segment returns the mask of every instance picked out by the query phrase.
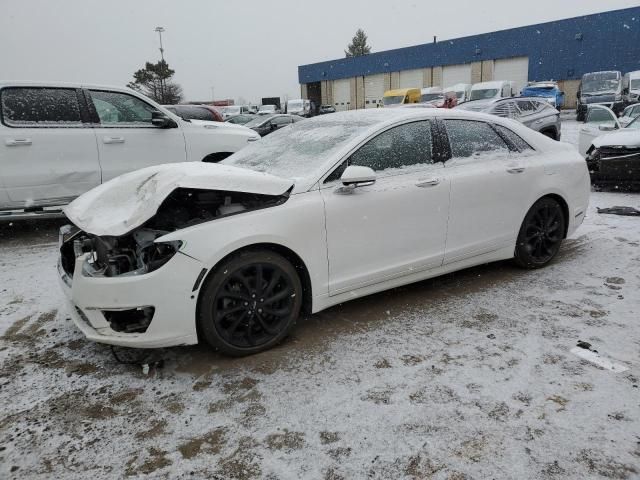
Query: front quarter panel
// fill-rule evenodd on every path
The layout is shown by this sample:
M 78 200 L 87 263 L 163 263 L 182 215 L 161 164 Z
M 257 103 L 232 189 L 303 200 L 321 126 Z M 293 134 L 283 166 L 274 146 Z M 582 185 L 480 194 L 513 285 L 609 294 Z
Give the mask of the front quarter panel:
M 188 161 L 201 161 L 209 154 L 221 152 L 229 152 L 233 153 L 238 151 L 249 143 L 249 138 L 255 137 L 254 132 L 245 127 L 233 125 L 233 128 L 226 124 L 214 125 L 191 124 L 183 121 L 180 126 L 183 128 L 186 144 L 187 156 Z
M 181 251 L 201 261 L 209 271 L 213 268 L 226 256 L 242 248 L 258 244 L 275 244 L 288 248 L 301 258 L 309 273 L 314 297 L 326 295 L 328 291 L 328 272 L 324 208 L 319 189 L 292 195 L 283 205 L 236 214 L 174 232 L 159 239 L 159 241 L 181 240 L 183 244 Z

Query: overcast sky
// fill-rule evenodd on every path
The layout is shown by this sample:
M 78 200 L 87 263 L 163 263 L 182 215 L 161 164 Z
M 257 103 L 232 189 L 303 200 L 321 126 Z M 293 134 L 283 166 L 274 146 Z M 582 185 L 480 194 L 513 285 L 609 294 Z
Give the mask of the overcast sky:
M 0 80 L 53 80 L 124 85 L 132 79 L 132 73 L 149 60 L 159 60 L 158 37 L 153 28 L 161 24 L 166 30 L 163 37 L 166 61 L 176 70 L 175 80 L 183 86 L 187 100 L 209 100 L 214 86 L 215 98 L 242 98 L 254 102 L 265 96 L 299 96 L 296 66 L 340 57 L 358 27 L 364 28 L 373 52 L 430 42 L 435 34 L 441 40 L 638 5 L 638 1 L 628 0 L 447 0 L 438 2 L 413 0 L 316 0 L 188 0 L 2 0 L 2 12 L 0 16 Z

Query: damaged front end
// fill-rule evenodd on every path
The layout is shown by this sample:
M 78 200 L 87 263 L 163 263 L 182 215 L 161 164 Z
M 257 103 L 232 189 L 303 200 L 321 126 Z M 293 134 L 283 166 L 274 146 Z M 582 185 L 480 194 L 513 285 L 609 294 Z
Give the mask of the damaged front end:
M 83 274 L 92 277 L 111 277 L 135 275 L 141 275 L 155 271 L 168 262 L 180 249 L 183 244 L 179 241 L 162 242 L 157 240 L 169 233 L 195 225 L 244 212 L 280 205 L 288 199 L 289 192 L 279 195 L 271 195 L 226 191 L 216 191 L 188 188 L 177 188 L 162 202 L 155 215 L 139 227 L 121 236 L 93 235 L 70 225 L 62 227 L 60 235 L 61 266 L 71 279 L 75 273 L 75 259 L 80 256 L 89 253 L 88 259 L 83 265 Z

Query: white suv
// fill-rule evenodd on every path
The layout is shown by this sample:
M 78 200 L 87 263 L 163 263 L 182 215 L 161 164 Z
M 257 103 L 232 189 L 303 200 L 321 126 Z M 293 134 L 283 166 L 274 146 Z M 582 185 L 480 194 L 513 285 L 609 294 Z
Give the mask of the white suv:
M 61 207 L 88 190 L 123 173 L 156 164 L 190 161 L 219 161 L 259 138 L 258 134 L 243 126 L 217 122 L 205 122 L 193 123 L 183 120 L 146 97 L 127 88 L 49 83 L 45 84 L 25 83 L 0 83 L 0 220 L 37 216 L 42 217 L 59 215 Z

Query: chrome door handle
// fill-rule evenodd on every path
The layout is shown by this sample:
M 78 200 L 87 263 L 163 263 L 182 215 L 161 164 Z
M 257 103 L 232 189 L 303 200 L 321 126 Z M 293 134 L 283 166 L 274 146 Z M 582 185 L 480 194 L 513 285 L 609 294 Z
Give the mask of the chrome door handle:
M 6 146 L 27 146 L 32 145 L 32 140 L 29 138 L 17 138 L 13 139 L 6 139 L 5 142 Z
M 439 185 L 441 181 L 441 179 L 431 179 L 429 180 L 422 180 L 418 181 L 415 185 L 422 188 L 430 187 Z
M 112 137 L 106 136 L 104 137 L 103 138 L 103 142 L 106 144 L 110 144 L 125 143 L 125 138 L 123 137 Z
M 517 168 L 511 168 L 507 169 L 507 172 L 513 174 L 521 173 L 525 171 L 525 168 L 521 167 Z

